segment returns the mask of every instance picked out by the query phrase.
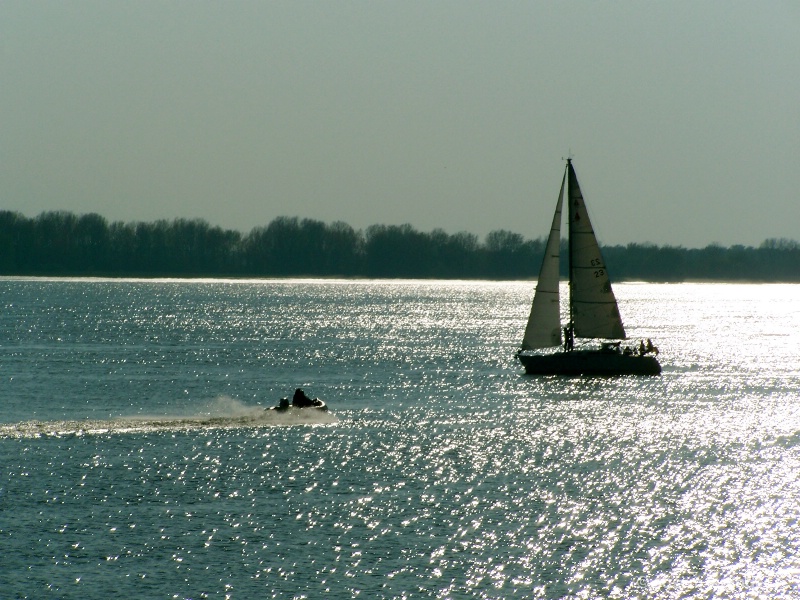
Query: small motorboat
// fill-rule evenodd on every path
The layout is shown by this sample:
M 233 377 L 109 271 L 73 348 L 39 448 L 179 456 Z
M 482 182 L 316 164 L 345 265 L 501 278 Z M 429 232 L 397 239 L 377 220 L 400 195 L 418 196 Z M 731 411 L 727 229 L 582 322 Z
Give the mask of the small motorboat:
M 266 410 L 272 410 L 282 412 L 297 410 L 305 410 L 309 409 L 317 411 L 329 411 L 326 403 L 318 398 L 310 398 L 305 394 L 303 390 L 298 388 L 295 392 L 291 401 L 287 398 L 281 398 L 278 406 L 272 407 Z

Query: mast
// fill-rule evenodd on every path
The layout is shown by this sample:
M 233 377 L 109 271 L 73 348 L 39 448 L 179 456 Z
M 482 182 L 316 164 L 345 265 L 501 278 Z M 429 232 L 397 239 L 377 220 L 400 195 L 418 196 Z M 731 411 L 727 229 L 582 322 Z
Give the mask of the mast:
M 569 174 L 567 188 L 567 204 L 569 207 L 567 214 L 567 238 L 568 240 L 567 253 L 568 262 L 567 269 L 569 285 L 569 321 L 567 321 L 567 337 L 571 339 L 573 334 L 572 327 L 572 300 L 575 296 L 572 289 L 572 244 L 575 237 L 572 233 L 572 180 L 575 179 L 575 172 L 572 168 L 572 159 L 567 157 L 567 165 L 564 171 L 564 178 Z M 572 350 L 571 344 L 568 344 L 568 349 Z
M 571 163 L 571 158 L 567 158 L 567 163 L 565 169 L 565 176 L 568 180 L 568 246 L 568 284 L 569 296 L 568 300 L 569 316 L 566 332 L 567 340 L 572 340 L 574 335 L 573 322 L 573 300 L 574 296 L 573 283 L 573 259 L 574 251 L 573 246 L 575 237 L 573 234 L 572 204 L 573 182 L 576 178 Z M 566 349 L 571 352 L 573 344 L 567 341 Z

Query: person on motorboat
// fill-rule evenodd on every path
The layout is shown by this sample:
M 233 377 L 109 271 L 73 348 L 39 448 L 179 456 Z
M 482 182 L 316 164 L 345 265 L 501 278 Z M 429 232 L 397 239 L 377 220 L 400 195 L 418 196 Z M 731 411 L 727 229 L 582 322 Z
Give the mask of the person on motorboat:
M 313 400 L 307 396 L 303 390 L 299 388 L 297 388 L 294 393 L 292 400 L 292 405 L 299 408 L 309 407 L 314 405 Z
M 292 406 L 299 408 L 314 407 L 324 410 L 328 409 L 324 402 L 316 398 L 313 399 L 307 396 L 302 389 L 298 388 L 293 395 Z

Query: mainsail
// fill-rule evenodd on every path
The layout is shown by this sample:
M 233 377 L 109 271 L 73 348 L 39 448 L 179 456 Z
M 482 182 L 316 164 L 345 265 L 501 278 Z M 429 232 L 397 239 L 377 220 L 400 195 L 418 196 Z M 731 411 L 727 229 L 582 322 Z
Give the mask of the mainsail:
M 552 347 L 561 345 L 561 335 L 559 289 L 560 233 L 562 214 L 562 208 L 566 175 L 565 171 L 547 244 L 529 317 L 522 341 L 522 350 Z
M 574 169 L 569 159 L 567 165 L 568 180 L 569 226 L 570 316 L 575 336 L 589 338 L 625 339 L 625 333 L 618 307 L 603 258 L 586 209 Z

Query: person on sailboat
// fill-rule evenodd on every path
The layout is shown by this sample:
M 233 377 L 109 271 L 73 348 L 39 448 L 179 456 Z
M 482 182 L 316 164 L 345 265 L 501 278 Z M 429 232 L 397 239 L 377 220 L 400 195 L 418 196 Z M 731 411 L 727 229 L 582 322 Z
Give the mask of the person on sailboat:
M 574 337 L 573 324 L 569 323 L 564 329 L 564 337 L 565 335 L 564 345 L 565 351 L 569 351 L 573 350 L 574 346 Z

